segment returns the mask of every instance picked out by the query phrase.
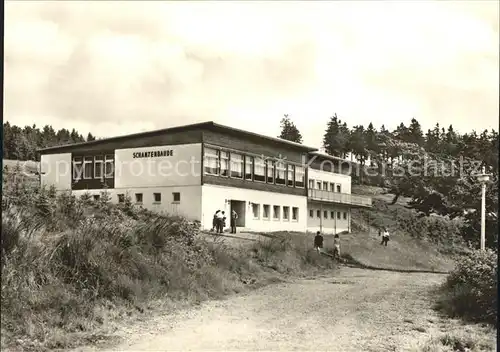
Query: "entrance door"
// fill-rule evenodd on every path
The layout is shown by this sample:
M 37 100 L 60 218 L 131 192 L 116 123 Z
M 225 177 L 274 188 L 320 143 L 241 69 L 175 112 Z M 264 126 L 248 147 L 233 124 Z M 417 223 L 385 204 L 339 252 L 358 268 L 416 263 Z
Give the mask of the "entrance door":
M 233 210 L 238 214 L 238 218 L 236 220 L 236 226 L 239 227 L 245 227 L 246 208 L 245 207 L 246 203 L 245 201 L 231 200 L 230 205 L 230 213 L 231 215 Z

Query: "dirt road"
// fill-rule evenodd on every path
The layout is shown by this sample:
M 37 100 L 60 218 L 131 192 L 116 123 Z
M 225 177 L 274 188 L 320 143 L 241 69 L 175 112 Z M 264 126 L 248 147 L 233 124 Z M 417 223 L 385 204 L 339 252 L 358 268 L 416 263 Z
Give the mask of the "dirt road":
M 366 270 L 353 268 L 342 268 L 335 276 L 296 280 L 289 282 L 267 286 L 247 294 L 231 297 L 226 300 L 206 302 L 197 308 L 170 316 L 158 317 L 122 334 L 127 337 L 125 343 L 108 350 L 121 351 L 150 351 L 154 350 L 185 351 L 246 351 L 265 350 L 269 351 L 286 350 L 361 351 L 408 351 L 427 338 L 431 332 L 439 331 L 440 325 L 439 319 L 431 307 L 432 302 L 427 295 L 429 289 L 443 281 L 444 276 L 436 274 L 415 274 Z

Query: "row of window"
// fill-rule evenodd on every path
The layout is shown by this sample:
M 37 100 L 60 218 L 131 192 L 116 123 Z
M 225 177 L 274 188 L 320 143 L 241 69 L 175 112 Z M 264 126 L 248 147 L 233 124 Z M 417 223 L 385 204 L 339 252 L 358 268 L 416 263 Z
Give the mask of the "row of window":
M 153 193 L 153 204 L 161 204 L 162 200 L 162 193 Z M 180 192 L 172 192 L 172 203 L 180 203 L 181 198 L 180 196 Z M 135 193 L 135 203 L 140 204 L 144 203 L 143 202 L 143 193 Z M 125 194 L 118 194 L 118 202 L 120 203 L 124 203 L 125 201 Z M 95 195 L 94 194 L 93 199 L 97 201 L 100 199 L 100 195 Z
M 309 189 L 315 189 L 328 191 L 333 192 L 341 193 L 341 184 L 337 184 L 330 182 L 311 179 L 309 179 L 308 182 Z
M 324 210 L 323 213 L 323 217 L 324 219 L 328 219 L 329 212 L 330 214 L 330 219 L 335 219 L 335 217 L 340 220 L 342 215 L 343 218 L 343 220 L 347 220 L 347 212 L 341 212 L 344 213 L 332 211 L 328 211 Z M 310 209 L 309 212 L 309 216 L 310 218 L 314 218 L 315 211 L 314 209 Z M 321 218 L 321 210 L 316 210 L 316 216 L 317 218 Z M 335 215 L 336 212 L 336 217 Z
M 266 204 L 261 205 L 253 202 L 252 207 L 253 219 L 257 220 L 262 218 L 264 220 L 268 220 L 272 217 L 273 220 L 294 221 L 298 221 L 299 217 L 299 208 L 295 207 L 272 205 Z M 262 213 L 260 212 L 262 207 Z M 291 207 L 291 213 L 289 212 Z M 272 208 L 272 214 L 271 213 Z
M 210 175 L 220 176 L 278 185 L 301 188 L 305 188 L 305 168 L 301 166 L 293 165 L 278 161 L 244 154 L 206 147 L 204 150 L 204 174 Z
M 73 180 L 77 181 L 81 179 L 95 179 L 114 178 L 114 155 L 98 155 L 96 156 L 77 156 L 73 157 Z

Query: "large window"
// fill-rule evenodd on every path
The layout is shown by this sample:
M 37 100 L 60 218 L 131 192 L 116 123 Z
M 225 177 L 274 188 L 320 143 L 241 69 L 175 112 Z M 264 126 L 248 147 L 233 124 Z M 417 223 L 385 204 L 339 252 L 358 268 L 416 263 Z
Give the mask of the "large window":
M 260 217 L 260 204 L 253 203 L 252 206 L 252 211 L 254 220 L 255 219 L 259 219 Z
M 220 151 L 220 175 L 223 176 L 229 176 L 229 153 L 225 151 Z
M 294 185 L 294 165 L 292 165 L 288 164 L 287 169 L 287 184 L 289 187 L 293 187 Z
M 322 188 L 322 182 L 321 181 L 317 181 L 316 184 L 317 187 L 315 187 L 319 190 L 323 189 Z
M 253 180 L 253 162 L 254 158 L 251 156 L 245 156 L 245 179 L 251 181 Z
M 323 184 L 323 190 L 328 191 L 328 182 L 324 181 Z
M 114 156 L 112 155 L 105 155 L 105 178 L 113 178 L 114 176 Z
M 280 218 L 280 208 L 282 208 L 278 205 L 274 205 L 273 208 L 273 219 L 275 220 L 279 220 Z
M 231 153 L 230 156 L 230 160 L 231 164 L 230 169 L 230 173 L 232 178 L 237 178 L 241 179 L 243 176 L 243 157 L 241 154 Z
M 304 167 L 300 166 L 296 166 L 295 169 L 295 186 L 298 187 L 303 188 L 305 185 L 305 172 Z
M 334 183 L 330 183 L 330 192 L 335 192 L 335 184 Z
M 283 206 L 283 219 L 284 221 L 288 221 L 290 220 L 290 216 L 289 211 L 290 213 L 290 207 L 287 206 Z
M 263 219 L 269 219 L 270 207 L 270 205 L 264 204 L 263 207 L 263 213 L 262 215 Z
M 254 160 L 254 179 L 255 181 L 264 182 L 266 181 L 265 170 L 265 162 L 263 158 L 257 157 Z
M 205 174 L 214 175 L 218 175 L 219 173 L 219 151 L 211 148 L 205 148 L 204 151 L 204 170 Z
M 282 162 L 277 162 L 276 165 L 276 184 L 283 185 L 287 184 L 286 183 L 286 165 Z
M 85 156 L 83 162 L 83 178 L 86 179 L 91 179 L 93 175 L 92 170 L 93 158 L 90 156 Z
M 94 159 L 94 178 L 98 179 L 102 179 L 103 177 L 104 169 L 103 167 L 104 163 L 103 156 L 95 156 Z
M 79 180 L 82 178 L 83 174 L 83 158 L 81 157 L 74 157 L 73 160 L 73 179 L 75 180 Z
M 272 160 L 268 160 L 270 159 L 266 160 L 267 179 L 266 182 L 271 184 L 274 183 L 275 167 L 275 162 Z

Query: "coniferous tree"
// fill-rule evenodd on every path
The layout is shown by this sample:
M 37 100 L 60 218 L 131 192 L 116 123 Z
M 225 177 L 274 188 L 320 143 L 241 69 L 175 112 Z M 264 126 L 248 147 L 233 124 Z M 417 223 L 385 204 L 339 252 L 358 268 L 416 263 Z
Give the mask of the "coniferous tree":
M 339 157 L 342 157 L 345 149 L 346 141 L 341 131 L 340 121 L 335 113 L 330 119 L 327 126 L 323 139 L 323 146 L 328 154 Z
M 87 141 L 93 141 L 97 139 L 89 132 L 87 136 Z
M 409 129 L 401 122 L 400 124 L 393 133 L 394 137 L 399 140 L 402 141 L 408 141 L 409 135 Z
M 287 140 L 298 143 L 302 143 L 302 136 L 300 132 L 296 126 L 290 119 L 288 115 L 289 114 L 285 114 L 280 123 L 281 127 L 281 134 L 277 137 L 279 138 Z
M 414 118 L 412 118 L 411 123 L 408 129 L 408 133 L 406 141 L 412 143 L 414 143 L 420 146 L 423 146 L 425 141 L 421 127 L 421 126 L 418 121 Z
M 366 130 L 365 131 L 365 135 L 364 137 L 366 150 L 367 150 L 370 157 L 372 163 L 380 158 L 380 151 L 379 146 L 377 140 L 377 133 L 372 123 L 370 122 Z

